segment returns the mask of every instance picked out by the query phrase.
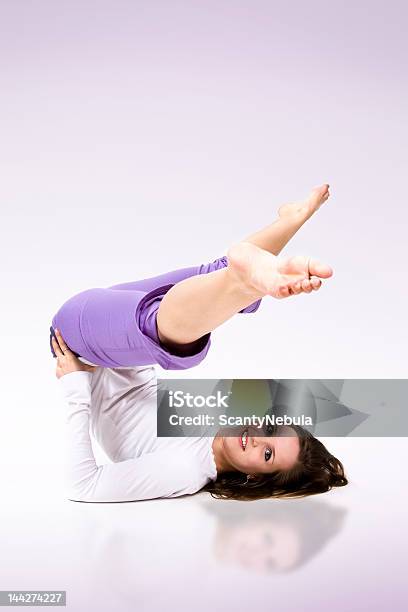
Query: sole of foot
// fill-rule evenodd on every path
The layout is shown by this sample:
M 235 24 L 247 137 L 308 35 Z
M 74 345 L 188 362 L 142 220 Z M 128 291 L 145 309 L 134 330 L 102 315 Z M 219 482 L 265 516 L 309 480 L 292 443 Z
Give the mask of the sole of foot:
M 250 243 L 243 241 L 232 245 L 227 251 L 228 265 L 230 272 L 241 285 L 245 292 L 258 297 L 268 295 L 280 299 L 301 293 L 310 293 L 319 289 L 321 285 L 321 279 L 328 278 L 333 274 L 332 268 L 319 260 L 306 256 L 278 257 Z
M 284 204 L 278 210 L 279 217 L 286 217 L 294 215 L 298 216 L 301 215 L 309 217 L 317 211 L 323 203 L 327 201 L 330 196 L 329 189 L 329 184 L 323 184 L 313 188 L 307 198 L 304 200 L 296 202 Z

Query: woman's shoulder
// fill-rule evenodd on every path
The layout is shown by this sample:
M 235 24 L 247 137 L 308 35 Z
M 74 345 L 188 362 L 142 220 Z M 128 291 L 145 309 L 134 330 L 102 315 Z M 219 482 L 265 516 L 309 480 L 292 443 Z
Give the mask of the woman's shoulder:
M 213 437 L 177 438 L 179 442 L 174 444 L 174 451 L 171 455 L 173 465 L 177 464 L 177 468 L 180 473 L 184 473 L 187 477 L 197 488 L 196 490 L 200 489 L 211 480 L 217 479 L 217 473 L 214 454 L 212 448 Z

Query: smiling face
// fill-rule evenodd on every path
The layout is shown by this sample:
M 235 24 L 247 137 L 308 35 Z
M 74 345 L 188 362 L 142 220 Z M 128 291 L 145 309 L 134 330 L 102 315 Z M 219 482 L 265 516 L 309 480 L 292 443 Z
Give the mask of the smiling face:
M 272 473 L 279 470 L 285 471 L 291 469 L 297 462 L 300 449 L 299 439 L 295 431 L 289 426 L 278 426 L 277 434 L 273 436 L 262 437 L 258 434 L 263 431 L 253 426 L 244 428 L 235 428 L 238 434 L 234 436 L 225 436 L 221 438 L 220 443 L 224 460 L 229 465 L 231 470 L 236 470 L 251 475 Z

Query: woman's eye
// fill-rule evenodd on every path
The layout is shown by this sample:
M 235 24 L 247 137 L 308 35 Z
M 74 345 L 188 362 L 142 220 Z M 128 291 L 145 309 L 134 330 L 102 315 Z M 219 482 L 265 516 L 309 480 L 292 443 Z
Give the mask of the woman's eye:
M 271 449 L 267 448 L 265 451 L 265 460 L 267 461 L 271 458 L 272 454 L 272 453 Z

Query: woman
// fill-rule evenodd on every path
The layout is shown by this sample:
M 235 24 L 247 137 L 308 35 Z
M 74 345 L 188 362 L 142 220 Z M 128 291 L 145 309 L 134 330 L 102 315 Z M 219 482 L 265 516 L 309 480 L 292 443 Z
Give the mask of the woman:
M 320 289 L 322 279 L 332 276 L 331 267 L 317 260 L 305 257 L 277 258 L 278 254 L 296 232 L 329 197 L 329 184 L 314 188 L 306 200 L 280 206 L 278 221 L 230 248 L 225 256 L 207 265 L 179 270 L 149 279 L 81 292 L 66 302 L 53 318 L 50 341 L 53 354 L 57 359 L 57 375 L 67 400 L 70 499 L 85 501 L 126 501 L 192 494 L 204 488 L 215 496 L 238 499 L 256 499 L 275 496 L 302 496 L 326 491 L 333 487 L 347 484 L 342 464 L 326 450 L 320 442 L 300 427 L 283 427 L 271 436 L 259 436 L 259 431 L 238 431 L 235 437 L 223 436 L 221 431 L 213 438 L 156 438 L 156 392 L 154 368 L 140 367 L 156 363 L 167 369 L 183 369 L 193 367 L 203 360 L 209 349 L 211 332 L 238 312 L 256 312 L 263 296 L 270 295 L 279 299 Z M 114 463 L 97 467 L 94 459 L 89 433 L 90 423 L 94 434 Z

